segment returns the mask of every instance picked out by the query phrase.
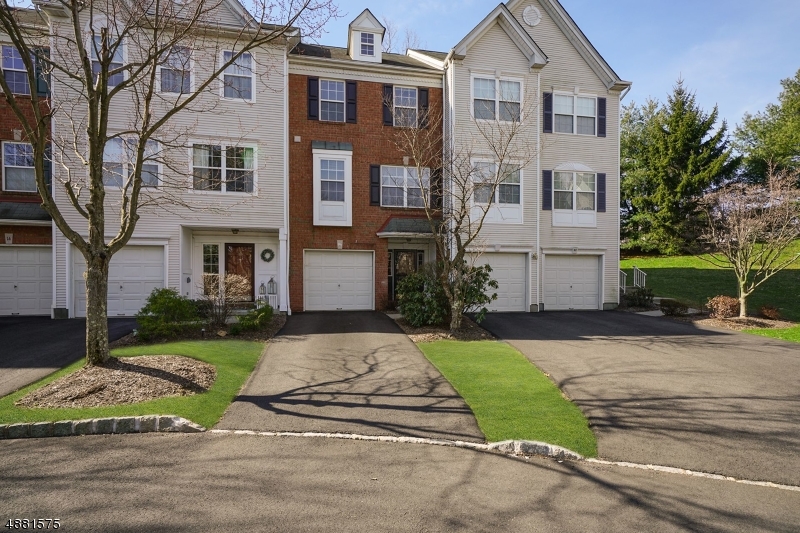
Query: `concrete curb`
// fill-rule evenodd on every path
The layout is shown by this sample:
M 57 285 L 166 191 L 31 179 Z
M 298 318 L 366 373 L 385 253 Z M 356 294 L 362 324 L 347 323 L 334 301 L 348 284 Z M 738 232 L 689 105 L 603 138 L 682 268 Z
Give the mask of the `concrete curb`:
M 340 433 L 302 432 L 263 432 L 248 430 L 224 430 L 212 429 L 207 433 L 229 435 L 244 435 L 270 437 L 330 438 L 335 439 L 435 445 L 469 449 L 482 451 L 495 452 L 510 456 L 535 455 L 553 458 L 561 460 L 584 460 L 583 456 L 565 448 L 537 441 L 511 440 L 494 443 L 481 443 L 414 437 L 376 436 Z
M 41 438 L 109 434 L 150 433 L 155 432 L 184 433 L 193 433 L 204 432 L 205 428 L 183 418 L 172 415 L 150 415 L 141 416 L 89 419 L 84 420 L 28 423 L 21 423 L 6 425 L 0 424 L 0 439 Z

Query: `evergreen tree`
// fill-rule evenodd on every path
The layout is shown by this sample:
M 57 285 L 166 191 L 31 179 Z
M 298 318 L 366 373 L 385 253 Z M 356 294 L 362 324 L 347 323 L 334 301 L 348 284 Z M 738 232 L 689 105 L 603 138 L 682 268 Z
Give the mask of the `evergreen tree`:
M 657 109 L 652 101 L 636 111 L 631 110 L 623 136 L 626 140 L 622 157 L 623 181 L 622 185 L 623 211 L 627 210 L 623 219 L 623 247 L 670 254 L 680 253 L 695 237 L 700 225 L 695 220 L 698 202 L 704 191 L 734 175 L 741 161 L 733 155 L 727 139 L 727 126 L 724 120 L 715 130 L 718 114 L 716 106 L 711 113 L 706 113 L 697 105 L 695 95 L 685 88 L 682 80 L 678 80 L 666 104 Z
M 753 183 L 765 183 L 770 164 L 774 165 L 776 171 L 785 170 L 791 171 L 800 169 L 800 69 L 794 77 L 781 80 L 783 90 L 780 95 L 778 104 L 769 104 L 764 111 L 755 115 L 745 114 L 742 124 L 736 128 L 734 146 L 744 157 L 741 175 L 744 180 Z

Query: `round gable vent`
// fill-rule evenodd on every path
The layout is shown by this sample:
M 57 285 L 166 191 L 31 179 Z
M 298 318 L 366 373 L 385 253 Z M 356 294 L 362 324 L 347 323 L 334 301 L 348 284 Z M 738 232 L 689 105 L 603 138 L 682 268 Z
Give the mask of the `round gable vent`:
M 542 17 L 540 12 L 537 7 L 532 5 L 527 7 L 526 7 L 523 13 L 523 19 L 529 26 L 533 27 L 537 25 L 541 22 Z

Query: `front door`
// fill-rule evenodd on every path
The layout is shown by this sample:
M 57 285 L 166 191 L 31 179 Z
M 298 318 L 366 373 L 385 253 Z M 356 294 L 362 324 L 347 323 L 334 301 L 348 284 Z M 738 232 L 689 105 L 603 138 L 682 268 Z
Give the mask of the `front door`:
M 254 244 L 235 244 L 225 244 L 225 274 L 235 274 L 243 277 L 248 280 L 251 291 L 248 301 L 252 302 L 255 298 L 254 269 L 254 258 L 255 248 Z
M 402 279 L 408 275 L 415 272 L 422 264 L 424 257 L 424 252 L 420 250 L 392 250 L 390 253 L 392 261 L 390 291 L 390 299 L 394 301 L 396 288 Z

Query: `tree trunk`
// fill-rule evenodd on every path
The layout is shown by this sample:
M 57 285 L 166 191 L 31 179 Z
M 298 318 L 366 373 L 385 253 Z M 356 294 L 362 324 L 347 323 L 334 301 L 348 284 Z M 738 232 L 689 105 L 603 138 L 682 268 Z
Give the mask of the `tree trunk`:
M 744 319 L 747 315 L 747 309 L 746 304 L 747 294 L 745 288 L 745 283 L 740 281 L 739 291 L 740 313 L 739 317 Z
M 87 303 L 86 336 L 86 361 L 88 365 L 102 365 L 109 359 L 107 309 L 108 279 L 109 264 L 110 260 L 104 252 L 87 261 L 86 288 Z
M 457 300 L 454 300 L 451 306 L 451 313 L 450 332 L 454 334 L 460 329 L 462 320 L 462 310 L 463 306 L 461 302 Z

